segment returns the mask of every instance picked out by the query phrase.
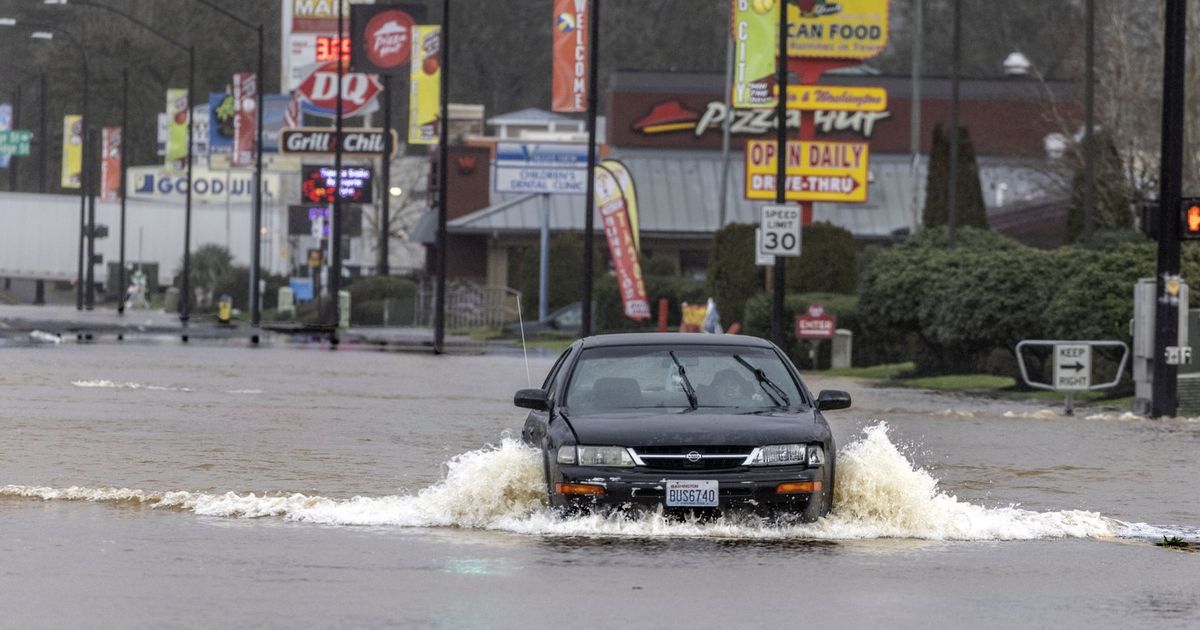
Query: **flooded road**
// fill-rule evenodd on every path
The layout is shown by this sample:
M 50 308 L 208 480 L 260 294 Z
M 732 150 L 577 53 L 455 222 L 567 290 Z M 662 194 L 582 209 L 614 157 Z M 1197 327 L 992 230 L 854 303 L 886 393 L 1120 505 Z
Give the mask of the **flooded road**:
M 525 415 L 510 405 L 513 391 L 527 384 L 520 356 L 444 357 L 296 347 L 249 348 L 165 344 L 11 348 L 0 351 L 0 590 L 5 602 L 0 627 L 162 626 L 507 628 L 582 625 L 589 627 L 962 627 L 1195 627 L 1200 625 L 1200 555 L 1156 548 L 1164 535 L 1200 540 L 1200 420 L 1148 421 L 1113 413 L 1063 418 L 1031 405 L 940 396 L 913 390 L 873 389 L 856 382 L 808 377 L 810 389 L 845 388 L 855 397 L 852 410 L 827 413 L 839 446 L 837 501 L 833 515 L 812 525 L 776 527 L 753 521 L 676 524 L 656 517 L 560 519 L 542 509 L 543 484 L 536 454 L 515 442 Z M 531 358 L 532 381 L 539 383 L 554 357 Z

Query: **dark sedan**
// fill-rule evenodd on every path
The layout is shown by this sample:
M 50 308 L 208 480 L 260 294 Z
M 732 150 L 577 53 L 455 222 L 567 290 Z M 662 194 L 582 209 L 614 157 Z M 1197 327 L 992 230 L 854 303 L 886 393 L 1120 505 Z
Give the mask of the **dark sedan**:
M 822 411 L 849 407 L 851 398 L 843 391 L 824 391 L 814 399 L 789 359 L 771 342 L 748 336 L 665 333 L 594 336 L 577 341 L 556 361 L 541 388 L 517 391 L 514 404 L 531 410 L 523 427 L 524 442 L 541 449 L 550 504 L 563 510 L 661 508 L 668 514 L 720 514 L 744 511 L 766 516 L 790 516 L 811 522 L 829 511 L 833 502 L 836 447 Z

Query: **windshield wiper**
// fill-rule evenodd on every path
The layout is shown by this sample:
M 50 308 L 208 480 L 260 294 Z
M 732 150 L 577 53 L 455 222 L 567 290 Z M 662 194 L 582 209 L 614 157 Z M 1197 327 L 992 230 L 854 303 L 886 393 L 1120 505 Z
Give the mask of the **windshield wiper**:
M 691 409 L 694 410 L 698 408 L 698 401 L 696 393 L 686 374 L 686 370 L 674 354 L 674 351 L 669 351 L 668 353 L 680 373 L 682 383 Z
M 785 407 L 790 406 L 790 400 L 786 393 L 779 386 L 766 376 L 765 372 L 760 368 L 755 367 L 739 355 L 733 355 L 733 358 L 755 375 L 758 382 L 763 389 L 772 399 L 776 406 L 780 406 Z M 778 394 L 779 398 L 772 394 L 771 390 Z

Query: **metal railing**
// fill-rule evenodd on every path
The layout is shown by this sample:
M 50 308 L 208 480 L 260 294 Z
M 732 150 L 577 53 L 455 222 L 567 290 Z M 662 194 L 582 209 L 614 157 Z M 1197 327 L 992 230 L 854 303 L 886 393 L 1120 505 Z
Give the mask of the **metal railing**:
M 469 281 L 451 280 L 446 284 L 446 325 L 448 329 L 461 330 L 484 327 L 496 327 L 518 320 L 517 303 L 522 293 L 509 287 L 483 286 Z M 417 295 L 416 316 L 418 326 L 429 326 L 433 324 L 436 295 L 436 282 L 432 280 L 422 283 Z

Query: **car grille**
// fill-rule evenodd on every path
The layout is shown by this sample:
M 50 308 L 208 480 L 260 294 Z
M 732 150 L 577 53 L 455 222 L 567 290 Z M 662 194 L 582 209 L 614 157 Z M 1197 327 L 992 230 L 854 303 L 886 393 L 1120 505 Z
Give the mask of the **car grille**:
M 647 468 L 662 470 L 720 470 L 740 467 L 753 450 L 753 447 L 741 446 L 645 446 L 632 449 Z M 699 455 L 698 461 L 691 461 L 687 456 L 693 452 Z

